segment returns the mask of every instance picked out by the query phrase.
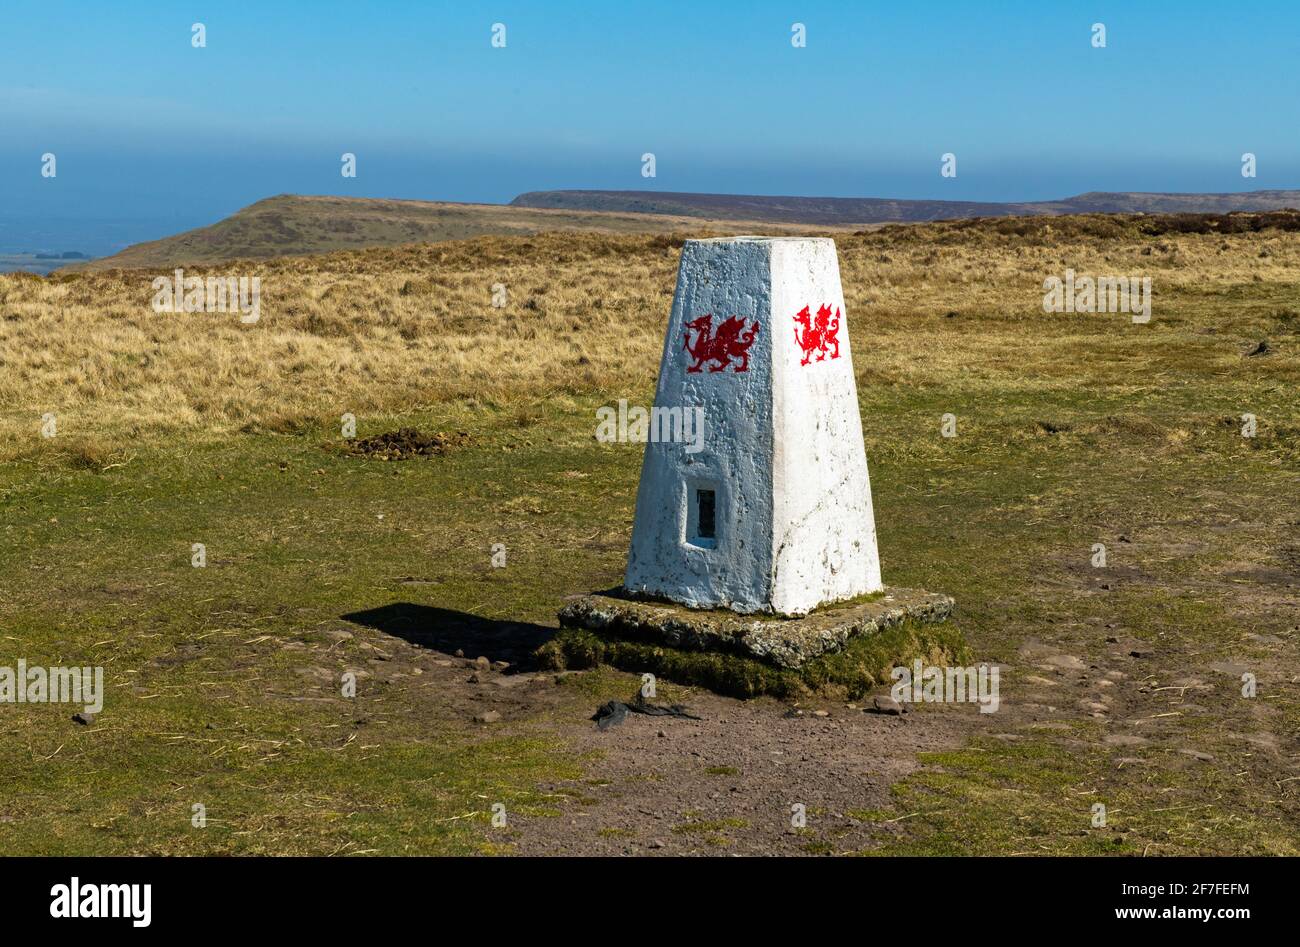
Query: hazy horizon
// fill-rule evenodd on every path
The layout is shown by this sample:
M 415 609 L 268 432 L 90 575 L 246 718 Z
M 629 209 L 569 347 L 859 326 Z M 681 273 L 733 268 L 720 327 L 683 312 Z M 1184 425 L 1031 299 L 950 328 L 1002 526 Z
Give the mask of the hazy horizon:
M 228 210 L 207 214 L 197 211 L 157 217 L 113 217 L 17 215 L 0 212 L 0 254 L 21 254 L 79 252 L 95 257 L 110 255 L 134 244 L 163 238 L 213 224 L 252 204 L 279 195 L 266 194 Z M 440 197 L 387 194 L 342 194 L 319 192 L 278 192 L 315 196 L 332 196 L 411 201 L 482 204 L 507 204 L 516 196 L 531 191 L 562 190 L 638 191 L 668 193 L 667 189 L 573 187 L 569 188 L 535 188 L 523 190 L 502 201 L 453 199 Z M 823 198 L 872 198 L 905 201 L 922 200 L 967 201 L 976 198 L 929 198 L 889 194 L 795 194 L 784 192 L 691 191 L 686 193 L 751 196 Z M 1261 187 L 1209 192 L 1140 191 L 1135 189 L 1116 190 L 1121 193 L 1245 193 L 1279 190 L 1300 190 L 1284 187 Z M 1017 198 L 989 201 L 995 203 L 1022 203 L 1064 199 L 1102 190 L 1094 188 L 1046 198 Z M 0 261 L 0 273 L 6 270 Z
M 582 6 L 545 10 L 518 3 L 434 5 L 401 2 L 368 11 L 361 26 L 348 3 L 230 3 L 204 11 L 185 6 L 106 8 L 85 0 L 44 4 L 40 15 L 9 15 L 0 82 L 0 250 L 80 250 L 97 255 L 214 222 L 258 200 L 281 193 L 502 203 L 525 191 L 571 188 L 974 201 L 1041 201 L 1092 191 L 1237 192 L 1294 187 L 1300 182 L 1300 147 L 1291 131 L 1300 82 L 1289 67 L 1300 51 L 1300 11 L 1278 2 L 1218 13 L 1209 3 L 1155 4 L 1138 11 L 1114 3 L 1008 4 L 991 12 L 944 1 L 919 9 L 841 9 L 826 3 L 755 3 L 742 11 L 668 2 L 650 10 Z M 958 156 L 958 176 L 939 176 L 944 153 Z M 1257 155 L 1257 177 L 1241 177 L 1241 155 Z M 357 177 L 340 176 L 342 154 L 356 154 Z M 641 155 L 656 154 L 656 178 L 642 177 Z M 42 178 L 42 155 L 57 156 L 57 176 Z M 1092 46 L 1092 25 L 1105 23 L 1106 48 Z M 793 24 L 804 24 L 806 48 L 791 45 Z M 191 45 L 195 22 L 204 23 L 205 47 Z M 505 25 L 505 49 L 491 44 L 496 23 Z

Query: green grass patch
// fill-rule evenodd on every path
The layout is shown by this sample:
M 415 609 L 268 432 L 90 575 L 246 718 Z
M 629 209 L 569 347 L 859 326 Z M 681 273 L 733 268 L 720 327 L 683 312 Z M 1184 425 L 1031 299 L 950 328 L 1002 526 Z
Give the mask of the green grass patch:
M 1215 854 L 1295 855 L 1300 851 L 1293 834 L 1262 809 L 1247 815 L 1232 800 L 1258 792 L 1249 773 L 1206 767 L 1171 772 L 1151 764 L 1126 771 L 1116 767 L 1113 754 L 1098 746 L 1064 745 L 1044 737 L 1012 743 L 982 739 L 958 750 L 920 755 L 925 768 L 892 788 L 895 810 L 849 810 L 850 817 L 879 825 L 895 823 L 904 828 L 903 834 L 863 853 L 873 855 L 1072 855 Z M 1095 804 L 1105 805 L 1105 825 L 1095 825 Z

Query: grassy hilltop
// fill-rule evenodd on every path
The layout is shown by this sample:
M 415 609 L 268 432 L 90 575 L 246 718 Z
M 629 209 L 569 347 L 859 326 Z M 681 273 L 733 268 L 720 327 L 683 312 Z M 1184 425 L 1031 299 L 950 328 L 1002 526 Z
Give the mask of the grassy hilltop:
M 982 716 L 969 706 L 925 707 L 903 719 L 870 717 L 829 698 L 798 718 L 770 699 L 745 703 L 664 685 L 660 697 L 689 703 L 701 722 L 638 719 L 598 736 L 587 719 L 600 701 L 630 696 L 638 678 L 603 670 L 556 679 L 529 666 L 565 597 L 618 583 L 628 542 L 641 447 L 594 442 L 595 408 L 622 399 L 649 404 L 683 233 L 548 232 L 255 260 L 205 269 L 197 244 L 191 273 L 262 277 L 262 319 L 246 326 L 232 313 L 154 314 L 151 268 L 0 278 L 0 663 L 104 665 L 109 697 L 89 726 L 71 722 L 69 706 L 0 704 L 0 846 L 10 853 L 362 853 L 559 852 L 1299 853 L 1294 828 L 1300 813 L 1300 537 L 1300 250 L 1295 214 L 1266 217 L 1057 217 L 945 222 L 837 235 L 886 582 L 952 593 L 974 657 L 1003 665 L 1001 711 Z M 1152 277 L 1153 319 L 1042 312 L 1043 279 L 1075 272 Z M 395 461 L 350 446 L 339 434 L 342 414 L 355 414 L 359 439 L 406 427 L 447 435 L 432 453 Z M 808 803 L 808 829 L 789 832 L 789 801 Z M 1108 805 L 1107 827 L 1091 827 L 1093 803 Z M 341 674 L 357 674 L 356 697 L 340 695 Z M 191 567 L 192 543 L 206 545 L 207 567 Z M 1258 697 L 1240 695 L 1245 672 L 1258 677 Z M 496 802 L 511 814 L 506 829 L 489 823 Z M 1258 418 L 1256 437 L 1241 437 L 1242 414 Z M 939 436 L 946 413 L 957 416 L 957 437 Z M 1108 567 L 1093 568 L 1094 543 L 1106 544 Z M 58 436 L 40 437 L 45 414 L 57 416 Z M 490 305 L 495 283 L 508 287 L 505 308 Z M 194 804 L 206 806 L 206 828 L 191 825 Z
M 466 239 L 481 236 L 518 236 L 549 232 L 660 234 L 707 227 L 719 233 L 754 232 L 759 225 L 740 219 L 713 221 L 681 216 L 581 209 L 540 209 L 502 205 L 300 195 L 280 195 L 257 202 L 209 226 L 129 247 L 114 255 L 63 267 L 65 273 L 148 267 L 162 270 L 171 267 L 308 255 L 335 251 Z M 779 231 L 787 231 L 789 225 L 777 225 Z

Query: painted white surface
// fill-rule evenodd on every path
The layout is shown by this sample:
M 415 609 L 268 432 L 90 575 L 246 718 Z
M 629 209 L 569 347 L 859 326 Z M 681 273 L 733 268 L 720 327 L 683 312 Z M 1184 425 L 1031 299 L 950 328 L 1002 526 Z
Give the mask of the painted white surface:
M 682 251 L 678 282 L 661 361 L 655 406 L 703 407 L 705 422 L 704 449 L 691 455 L 683 444 L 647 442 L 625 583 L 629 590 L 662 596 L 692 607 L 726 607 L 738 611 L 801 615 L 820 605 L 880 590 L 881 580 L 870 491 L 835 245 L 830 239 L 741 237 L 687 242 Z M 748 350 L 748 371 L 737 372 L 735 359 L 722 371 L 688 372 L 695 360 L 685 349 L 686 323 L 711 313 L 713 329 L 731 315 L 761 325 Z M 803 365 L 804 351 L 796 340 L 795 315 L 807 305 L 813 314 L 822 304 L 840 312 L 838 358 L 831 357 L 832 345 Z M 713 544 L 693 537 L 695 488 L 715 488 L 717 529 Z

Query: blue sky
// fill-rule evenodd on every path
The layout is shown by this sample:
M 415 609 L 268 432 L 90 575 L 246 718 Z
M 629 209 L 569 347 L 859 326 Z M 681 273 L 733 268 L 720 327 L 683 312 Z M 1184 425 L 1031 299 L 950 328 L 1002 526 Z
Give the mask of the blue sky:
M 1300 185 L 1300 5 L 1273 1 L 1237 6 L 1193 2 L 748 2 L 492 3 L 187 0 L 180 2 L 50 0 L 37 4 L 4 0 L 0 47 L 0 224 L 6 245 L 36 218 L 47 228 L 93 221 L 140 239 L 208 223 L 264 196 L 286 192 L 503 202 L 524 190 L 577 187 L 988 200 L 1044 199 L 1093 190 L 1227 191 Z M 358 178 L 339 176 L 341 153 L 357 154 Z M 1258 178 L 1241 178 L 1240 155 L 1258 155 Z M 40 155 L 57 154 L 58 178 L 40 177 Z M 959 158 L 955 180 L 938 174 L 945 151 Z M 640 155 L 657 155 L 657 178 L 640 177 Z M 807 25 L 807 48 L 791 47 L 791 23 Z M 1090 45 L 1092 23 L 1106 24 L 1107 49 Z M 206 24 L 207 47 L 191 47 L 191 23 Z M 507 25 L 507 48 L 489 45 L 494 22 Z

